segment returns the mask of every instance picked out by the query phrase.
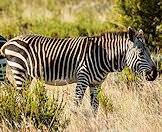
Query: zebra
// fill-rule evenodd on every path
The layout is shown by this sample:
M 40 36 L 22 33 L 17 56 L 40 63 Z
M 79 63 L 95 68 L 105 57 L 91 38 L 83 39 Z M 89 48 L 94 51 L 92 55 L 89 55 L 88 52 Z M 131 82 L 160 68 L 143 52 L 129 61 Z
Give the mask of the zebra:
M 64 85 L 73 83 L 77 83 L 75 93 L 74 102 L 78 107 L 81 103 L 86 89 L 89 85 L 90 93 L 90 102 L 93 112 L 97 114 L 99 103 L 97 96 L 99 91 L 100 86 L 106 77 L 108 73 L 120 71 L 126 66 L 130 67 L 134 72 L 144 76 L 146 80 L 151 81 L 155 80 L 157 76 L 157 71 L 156 66 L 152 59 L 151 59 L 149 50 L 146 46 L 143 32 L 140 28 L 139 32 L 132 28 L 128 28 L 128 31 L 124 32 L 107 32 L 102 34 L 98 36 L 93 36 L 89 37 L 85 36 L 73 38 L 54 38 L 46 37 L 38 35 L 29 35 L 19 36 L 10 40 L 3 45 L 1 49 L 1 54 L 6 57 L 8 65 L 10 66 L 16 83 L 17 89 L 22 89 L 23 84 L 27 79 L 36 77 L 37 78 L 44 77 L 45 83 L 53 85 Z
M 0 55 L 0 82 L 1 84 L 5 82 L 3 81 L 7 81 L 5 80 L 6 76 L 6 58 L 4 56 Z M 0 35 L 0 48 L 1 48 L 3 44 L 7 42 L 7 41 L 4 37 Z

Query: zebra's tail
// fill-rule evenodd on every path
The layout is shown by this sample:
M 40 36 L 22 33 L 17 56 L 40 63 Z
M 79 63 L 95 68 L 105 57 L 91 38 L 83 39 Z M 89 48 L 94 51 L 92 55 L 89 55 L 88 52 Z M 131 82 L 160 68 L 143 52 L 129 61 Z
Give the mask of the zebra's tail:
M 4 56 L 4 55 L 1 50 L 2 47 L 7 41 L 4 37 L 0 35 L 0 58 Z

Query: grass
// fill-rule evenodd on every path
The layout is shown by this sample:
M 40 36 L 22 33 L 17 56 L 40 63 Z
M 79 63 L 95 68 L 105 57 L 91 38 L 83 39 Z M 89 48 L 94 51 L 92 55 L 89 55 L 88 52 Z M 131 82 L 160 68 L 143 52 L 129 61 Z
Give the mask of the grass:
M 89 35 L 98 34 L 105 31 L 110 31 L 115 30 L 118 26 L 112 22 L 112 19 L 106 16 L 110 13 L 112 1 L 106 2 L 105 0 L 92 2 L 92 0 L 85 1 L 85 0 L 81 1 L 73 0 L 64 1 L 48 0 L 39 0 L 41 1 L 35 0 L 34 1 L 28 0 L 5 0 L 0 3 L 0 33 L 10 39 L 17 35 L 29 33 L 35 33 L 48 36 L 72 37 L 77 36 Z M 125 28 L 118 27 L 120 30 Z
M 77 112 L 81 113 L 76 117 L 74 114 L 71 119 L 71 124 L 67 127 L 67 131 L 139 131 L 137 132 L 146 131 L 158 131 L 160 132 L 162 130 L 161 101 L 161 89 L 162 87 L 161 82 L 161 78 L 159 78 L 154 82 L 141 82 L 139 83 L 137 88 L 135 88 L 137 82 L 132 82 L 128 89 L 127 83 L 126 83 L 122 81 L 118 78 L 118 75 L 110 74 L 102 86 L 102 90 L 103 92 L 100 98 L 100 109 L 96 119 L 93 118 L 90 113 L 91 113 L 90 106 L 86 104 L 90 103 L 89 102 L 89 98 L 88 93 L 87 93 L 84 99 L 84 104 L 82 109 Z
M 76 84 L 74 84 L 63 86 L 54 86 L 46 85 L 45 90 L 43 86 L 43 82 L 38 82 L 35 86 L 35 81 L 33 81 L 33 86 L 24 91 L 23 97 L 19 99 L 19 103 L 15 102 L 17 98 L 16 97 L 17 92 L 10 86 L 6 86 L 1 88 L 0 96 L 2 100 L 0 103 L 1 107 L 0 112 L 1 118 L 0 129 L 3 131 L 11 131 L 15 130 L 28 131 L 26 130 L 39 131 L 37 130 L 47 131 L 51 128 L 51 124 L 53 124 L 53 131 L 77 131 L 81 132 L 90 131 L 94 131 L 98 132 L 103 131 L 135 131 L 139 132 L 144 131 L 162 131 L 162 107 L 161 103 L 162 99 L 161 97 L 162 91 L 162 83 L 161 85 L 162 78 L 158 77 L 156 81 L 152 82 L 143 81 L 139 80 L 132 80 L 130 77 L 131 83 L 121 80 L 128 80 L 128 77 L 126 75 L 128 71 L 119 73 L 113 73 L 109 74 L 107 78 L 101 86 L 101 90 L 98 97 L 100 101 L 99 111 L 96 118 L 94 118 L 90 105 L 89 89 L 87 87 L 87 90 L 83 100 L 83 104 L 78 108 L 74 107 L 73 101 L 74 97 L 74 93 Z

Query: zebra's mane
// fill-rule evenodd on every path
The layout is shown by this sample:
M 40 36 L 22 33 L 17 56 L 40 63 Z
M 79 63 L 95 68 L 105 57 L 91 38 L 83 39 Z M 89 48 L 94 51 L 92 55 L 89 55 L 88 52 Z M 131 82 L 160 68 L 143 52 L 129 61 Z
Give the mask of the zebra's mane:
M 98 38 L 109 39 L 120 38 L 124 39 L 122 38 L 126 39 L 129 38 L 129 33 L 125 31 L 121 32 L 109 32 L 101 33 L 100 35 L 96 35 L 88 37 L 89 38 L 93 39 L 94 38 Z
M 128 38 L 129 36 L 127 31 L 121 31 L 117 32 L 107 32 L 103 33 L 97 37 L 104 37 L 105 36 L 106 37 L 111 36 L 112 38 L 117 36 L 123 38 Z
M 124 31 L 122 32 L 118 31 L 120 32 L 109 32 L 101 33 L 100 35 L 88 36 L 79 36 L 82 37 L 87 38 L 88 37 L 90 39 L 97 38 L 101 38 L 101 37 L 105 39 L 111 38 L 112 39 L 121 37 L 119 38 L 126 38 L 124 39 L 129 38 L 128 32 Z M 10 40 L 20 39 L 18 40 L 24 40 L 26 38 L 36 36 L 34 37 L 38 36 L 50 39 L 72 39 L 73 37 L 67 37 L 63 38 L 59 37 L 52 37 L 46 36 L 35 34 L 26 34 L 28 35 L 24 35 L 16 37 L 16 38 Z M 76 38 L 77 38 L 79 37 L 74 37 Z

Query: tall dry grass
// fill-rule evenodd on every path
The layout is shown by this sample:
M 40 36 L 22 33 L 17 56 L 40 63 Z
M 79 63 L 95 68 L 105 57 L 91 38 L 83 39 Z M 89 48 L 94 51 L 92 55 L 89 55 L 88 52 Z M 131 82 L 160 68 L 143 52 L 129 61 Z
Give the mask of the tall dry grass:
M 74 93 L 76 84 L 74 84 L 63 86 L 54 86 L 46 85 L 47 93 L 49 97 L 53 94 L 57 95 L 59 91 L 59 93 L 64 95 L 64 100 L 66 103 L 64 110 L 65 115 L 70 119 L 68 126 L 63 130 L 66 132 L 91 132 L 89 131 L 100 132 L 114 131 L 131 132 L 162 132 L 162 107 L 161 103 L 162 97 L 162 78 L 158 77 L 155 81 L 151 82 L 134 80 L 129 77 L 127 81 L 124 75 L 123 77 L 123 73 L 110 73 L 102 85 L 100 94 L 99 98 L 100 102 L 99 110 L 96 118 L 93 116 L 90 105 L 89 93 L 89 89 L 87 88 L 83 101 L 82 105 L 78 108 L 74 107 L 73 101 L 74 97 Z M 32 121 L 25 123 L 29 125 L 20 127 L 20 131 L 41 131 L 33 125 Z M 5 120 L 0 123 L 0 129 L 7 132 L 12 130 L 5 124 Z M 45 125 L 41 130 L 46 132 L 48 129 Z M 32 84 L 36 83 L 33 80 Z M 62 96 L 60 96 L 61 101 Z M 24 117 L 24 122 L 26 121 Z
M 131 82 L 129 85 L 125 82 L 120 80 L 120 76 L 115 74 L 109 74 L 107 78 L 102 85 L 102 91 L 108 103 L 103 103 L 103 100 L 100 100 L 100 104 L 99 111 L 95 119 L 91 111 L 89 96 L 89 89 L 87 89 L 83 102 L 82 106 L 76 110 L 77 114 L 73 111 L 73 99 L 74 95 L 75 85 L 69 85 L 61 87 L 55 87 L 47 86 L 48 92 L 54 92 L 58 90 L 62 92 L 66 95 L 67 106 L 66 107 L 66 112 L 70 117 L 70 124 L 65 131 L 70 132 L 86 132 L 93 131 L 98 132 L 115 131 L 119 131 L 148 132 L 158 132 L 162 131 L 162 107 L 161 103 L 162 97 L 162 78 L 159 77 L 156 81 L 152 82 L 148 82 L 144 81 L 139 83 L 135 82 Z

